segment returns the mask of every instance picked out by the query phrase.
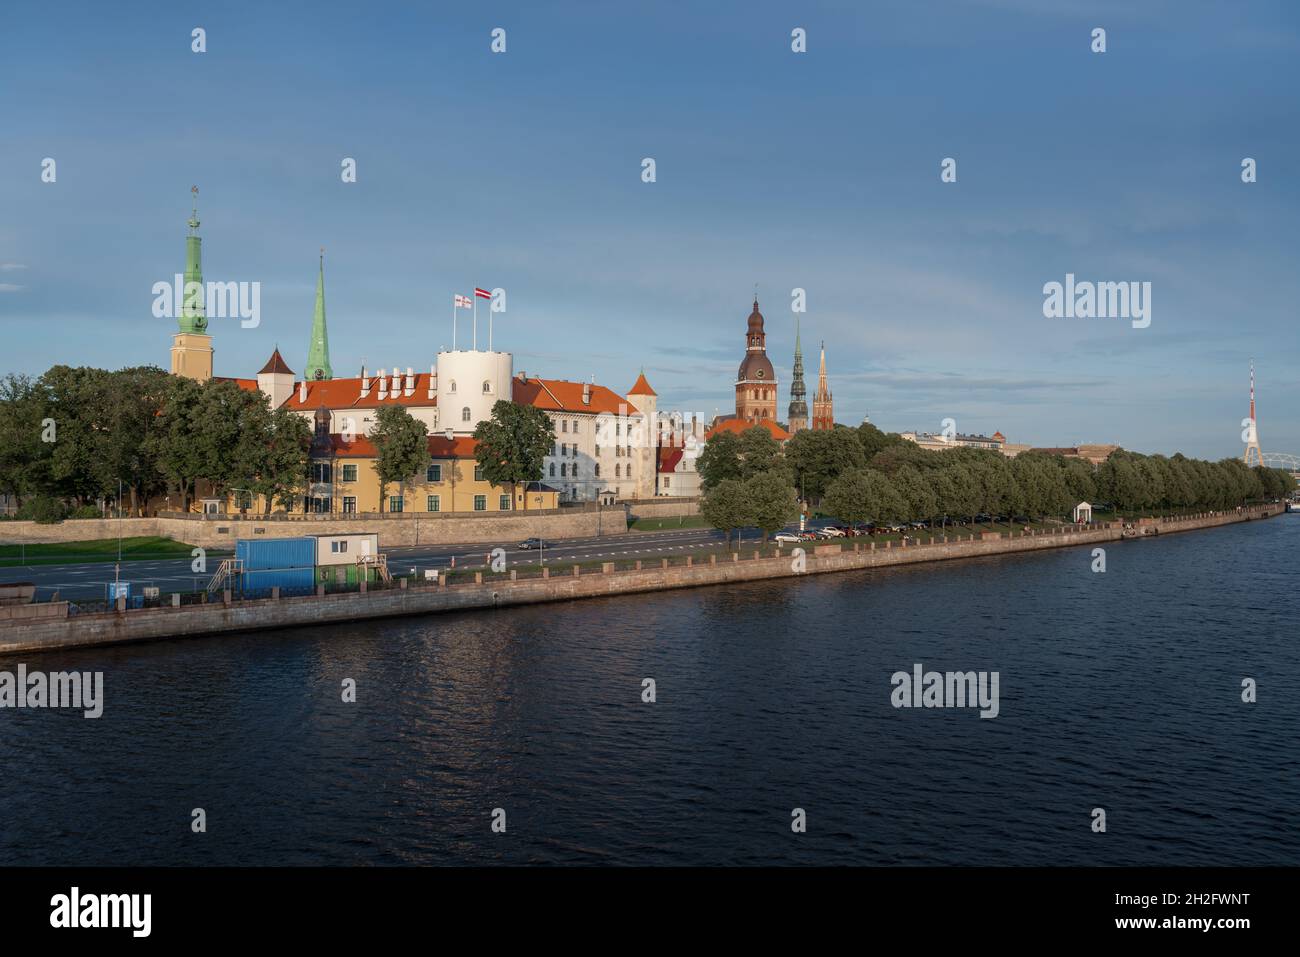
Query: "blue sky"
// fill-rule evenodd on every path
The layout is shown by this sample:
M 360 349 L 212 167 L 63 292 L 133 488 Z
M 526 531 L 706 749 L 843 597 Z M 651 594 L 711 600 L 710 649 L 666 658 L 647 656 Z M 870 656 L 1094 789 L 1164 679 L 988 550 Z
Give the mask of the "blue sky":
M 213 319 L 217 375 L 252 375 L 278 343 L 295 371 L 306 362 L 318 248 L 324 245 L 331 355 L 336 375 L 396 365 L 426 369 L 450 338 L 449 297 L 480 285 L 507 289 L 509 310 L 496 323 L 496 346 L 515 352 L 515 370 L 628 388 L 642 366 L 665 408 L 728 412 L 755 282 L 786 405 L 793 346 L 792 287 L 808 290 L 803 339 L 812 390 L 818 341 L 824 340 L 838 421 L 934 431 L 950 416 L 961 431 L 1002 431 L 1014 443 L 1118 442 L 1130 448 L 1216 457 L 1240 454 L 1249 358 L 1256 358 L 1263 449 L 1300 454 L 1297 215 L 1300 210 L 1300 4 L 1281 2 L 954 0 L 950 2 L 707 3 L 32 4 L 9 7 L 0 23 L 0 371 L 41 372 L 53 363 L 167 366 L 173 322 L 151 316 L 152 284 L 182 270 L 190 185 L 199 184 L 206 279 L 261 282 L 261 326 Z M 1044 318 L 1042 285 L 1070 272 L 1082 280 L 1152 282 L 1152 323 Z M 358 160 L 358 183 L 340 182 L 342 157 Z M 1259 182 L 1241 183 L 1241 158 L 1257 159 Z M 790 52 L 792 28 L 808 30 L 808 53 Z M 1107 29 L 1107 53 L 1090 53 L 1090 30 Z M 58 183 L 40 182 L 42 158 L 57 159 Z M 942 158 L 957 159 L 958 182 L 940 183 Z M 507 53 L 488 51 L 493 27 L 507 30 Z M 206 29 L 208 52 L 191 53 L 190 30 Z M 656 159 L 658 182 L 641 182 L 641 158 Z

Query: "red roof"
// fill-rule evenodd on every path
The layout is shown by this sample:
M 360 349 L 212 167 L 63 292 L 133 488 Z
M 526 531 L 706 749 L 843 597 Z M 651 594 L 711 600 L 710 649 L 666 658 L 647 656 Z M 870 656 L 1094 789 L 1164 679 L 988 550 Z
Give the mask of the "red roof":
M 238 388 L 247 391 L 256 391 L 260 388 L 256 379 L 248 379 L 229 377 L 214 377 L 214 381 L 229 382 L 236 384 Z
M 683 457 L 685 451 L 681 448 L 661 447 L 658 450 L 658 462 L 657 471 L 661 473 L 670 473 L 675 471 L 676 467 Z
M 369 394 L 361 397 L 361 381 L 359 377 L 306 382 L 306 400 L 301 400 L 301 383 L 295 383 L 294 391 L 285 404 L 285 408 L 309 411 L 324 407 L 328 409 L 375 408 L 386 406 L 415 406 L 428 407 L 437 405 L 436 392 L 433 398 L 428 397 L 430 374 L 426 372 L 414 374 L 415 387 L 410 395 L 404 395 L 404 388 L 395 392 L 385 391 L 385 399 L 379 400 L 378 376 L 369 376 Z M 404 386 L 407 378 L 402 372 L 399 382 Z M 391 384 L 392 373 L 384 377 L 387 384 Z
M 277 347 L 265 365 L 258 374 L 276 373 L 293 375 L 294 374 L 283 359 Z
M 427 436 L 427 446 L 431 458 L 447 459 L 451 458 L 464 459 L 474 459 L 477 446 L 476 440 L 469 436 L 456 436 L 449 440 L 441 434 Z M 330 438 L 332 455 L 342 458 L 375 458 L 378 453 L 374 444 L 367 436 L 357 435 L 349 441 L 345 441 L 342 433 L 331 433 Z
M 629 390 L 628 395 L 639 395 L 656 396 L 657 394 L 649 385 L 642 371 L 631 389 Z
M 756 426 L 766 428 L 777 442 L 784 442 L 790 438 L 790 434 L 775 422 L 767 419 L 751 420 L 740 419 L 733 416 L 720 421 L 705 433 L 706 440 L 720 431 L 732 432 L 738 435 Z
M 604 386 L 571 381 L 531 378 L 515 378 L 513 382 L 512 399 L 519 404 L 531 405 L 546 411 L 580 412 L 585 413 L 636 414 L 636 409 L 626 399 Z M 584 403 L 583 396 L 586 389 L 590 389 L 590 401 Z

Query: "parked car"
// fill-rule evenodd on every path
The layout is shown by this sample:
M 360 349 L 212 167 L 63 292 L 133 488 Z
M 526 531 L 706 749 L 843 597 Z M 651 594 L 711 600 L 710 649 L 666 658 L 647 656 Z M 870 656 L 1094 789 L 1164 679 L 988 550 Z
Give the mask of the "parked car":
M 797 532 L 782 531 L 773 536 L 773 540 L 778 543 L 787 544 L 795 544 L 802 540 Z
M 831 538 L 846 537 L 848 531 L 844 528 L 839 526 L 827 526 L 819 530 L 824 537 Z
M 517 548 L 521 550 L 540 549 L 544 547 L 545 543 L 542 539 L 534 537 L 525 540 L 517 545 Z

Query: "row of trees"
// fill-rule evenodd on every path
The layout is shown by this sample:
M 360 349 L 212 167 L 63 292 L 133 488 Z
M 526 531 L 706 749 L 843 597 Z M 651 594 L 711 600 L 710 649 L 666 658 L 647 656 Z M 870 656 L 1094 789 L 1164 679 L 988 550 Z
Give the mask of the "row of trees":
M 1032 452 L 1009 458 L 992 451 L 962 448 L 934 452 L 868 426 L 796 433 L 782 449 L 765 429 L 754 428 L 737 435 L 723 432 L 710 439 L 696 464 L 706 493 L 701 512 L 718 529 L 751 526 L 769 533 L 798 515 L 785 507 L 794 496 L 819 504 L 823 511 L 849 523 L 972 518 L 980 514 L 1037 517 L 1066 515 L 1080 501 L 1106 504 L 1127 512 L 1155 509 L 1220 509 L 1288 494 L 1296 485 L 1289 472 L 1261 467 L 1250 468 L 1235 458 L 1218 462 L 1117 451 L 1099 468 L 1082 459 Z
M 140 515 L 147 500 L 175 489 L 181 510 L 187 508 L 199 483 L 206 483 L 218 497 L 236 489 L 265 497 L 267 504 L 288 502 L 307 482 L 311 430 L 303 419 L 285 409 L 271 410 L 261 392 L 245 390 L 230 381 L 211 380 L 202 384 L 148 366 L 112 371 L 59 365 L 37 378 L 10 374 L 0 381 L 0 491 L 55 518 L 70 507 L 93 508 L 99 501 L 116 499 L 121 491 L 132 512 Z

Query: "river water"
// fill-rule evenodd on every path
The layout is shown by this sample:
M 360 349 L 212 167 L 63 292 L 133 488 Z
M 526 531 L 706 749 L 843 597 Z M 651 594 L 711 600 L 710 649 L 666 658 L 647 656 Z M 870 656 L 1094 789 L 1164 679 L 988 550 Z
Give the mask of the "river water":
M 1300 864 L 1300 587 L 1300 515 L 1106 547 L 1107 572 L 1095 574 L 1090 548 L 482 612 L 216 637 L 0 661 L 0 669 L 104 671 L 106 701 L 99 720 L 62 710 L 0 710 L 0 864 L 487 864 L 494 863 L 971 865 Z M 973 708 L 894 708 L 890 675 L 917 665 L 929 670 L 999 672 L 999 714 L 986 720 Z M 1258 702 L 1242 702 L 1242 678 L 1258 681 Z M 1093 832 L 1094 807 L 1106 810 L 1106 832 Z M 344 679 L 356 681 L 356 703 L 341 700 Z M 194 808 L 205 811 L 206 833 L 190 828 Z M 806 833 L 790 829 L 796 807 L 806 814 Z M 655 702 L 641 700 L 646 677 L 655 679 Z M 505 833 L 491 830 L 496 808 L 504 810 Z

